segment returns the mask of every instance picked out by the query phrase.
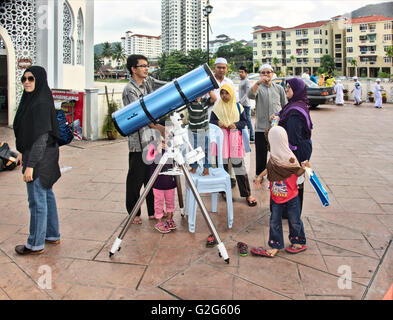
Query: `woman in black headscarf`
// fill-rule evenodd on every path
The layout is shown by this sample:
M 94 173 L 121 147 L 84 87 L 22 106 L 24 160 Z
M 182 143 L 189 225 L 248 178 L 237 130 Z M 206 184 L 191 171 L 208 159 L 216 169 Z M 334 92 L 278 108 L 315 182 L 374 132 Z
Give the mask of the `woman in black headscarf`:
M 288 134 L 289 146 L 299 162 L 300 163 L 310 159 L 312 151 L 311 131 L 313 127 L 308 106 L 309 102 L 307 98 L 307 94 L 305 82 L 299 78 L 294 78 L 287 80 L 286 94 L 288 101 L 287 105 L 280 111 L 279 116 L 280 118 L 279 125 L 285 128 Z M 298 178 L 298 185 L 300 202 L 300 206 L 302 210 L 304 188 L 304 175 Z M 286 211 L 283 212 L 283 217 L 286 218 Z
M 21 153 L 23 179 L 26 183 L 31 217 L 30 222 L 30 233 L 26 245 L 19 245 L 14 248 L 16 252 L 23 255 L 30 254 L 39 254 L 43 252 L 45 242 L 58 244 L 60 239 L 57 208 L 52 186 L 60 177 L 58 140 L 59 136 L 59 130 L 53 98 L 47 82 L 47 77 L 45 69 L 39 66 L 32 66 L 25 71 L 21 79 L 24 90 L 13 124 L 16 141 L 16 148 Z

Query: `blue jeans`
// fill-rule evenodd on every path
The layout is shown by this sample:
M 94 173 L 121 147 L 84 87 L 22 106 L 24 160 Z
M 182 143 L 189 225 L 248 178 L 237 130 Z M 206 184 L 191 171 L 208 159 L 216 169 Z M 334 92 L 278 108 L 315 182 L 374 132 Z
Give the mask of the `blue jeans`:
M 209 163 L 209 149 L 210 151 L 209 144 L 209 140 L 210 142 L 209 136 L 209 132 L 208 132 L 201 130 L 197 132 L 191 132 L 192 134 L 193 143 L 192 144 L 194 148 L 195 149 L 200 146 L 201 146 L 205 154 L 204 163 L 203 167 L 205 168 L 209 168 L 211 167 L 211 163 Z M 191 164 L 190 165 L 191 168 L 196 168 L 198 167 L 198 163 L 196 162 Z
M 246 115 L 247 121 L 247 125 L 250 131 L 250 140 L 255 140 L 254 129 L 252 125 L 251 118 L 251 107 L 247 106 L 243 106 Z
M 45 240 L 56 240 L 60 239 L 58 217 L 58 215 L 55 197 L 52 189 L 46 189 L 42 187 L 39 177 L 32 182 L 26 183 L 27 187 L 28 198 L 30 213 L 30 233 L 27 241 L 26 248 L 35 251 L 40 250 L 44 248 Z
M 280 204 L 273 201 L 271 201 L 272 206 L 271 213 L 270 221 L 269 240 L 268 244 L 271 248 L 278 249 L 284 248 L 284 243 L 282 225 L 282 215 L 283 209 L 286 205 L 288 213 L 289 235 L 289 239 L 292 244 L 306 244 L 306 239 L 304 231 L 304 227 L 302 222 L 300 218 L 300 201 L 298 195 L 292 199 L 285 203 Z

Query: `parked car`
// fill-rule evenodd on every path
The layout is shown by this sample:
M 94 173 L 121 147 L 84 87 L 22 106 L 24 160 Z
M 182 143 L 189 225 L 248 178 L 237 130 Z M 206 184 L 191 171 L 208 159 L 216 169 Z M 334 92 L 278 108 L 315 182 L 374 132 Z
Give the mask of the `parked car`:
M 316 84 L 310 80 L 302 78 L 306 85 L 307 97 L 310 103 L 310 108 L 314 108 L 320 104 L 324 104 L 328 102 L 336 97 L 336 95 L 333 87 L 321 87 Z M 279 77 L 272 80 L 281 85 L 285 88 L 286 86 L 286 80 L 293 77 Z

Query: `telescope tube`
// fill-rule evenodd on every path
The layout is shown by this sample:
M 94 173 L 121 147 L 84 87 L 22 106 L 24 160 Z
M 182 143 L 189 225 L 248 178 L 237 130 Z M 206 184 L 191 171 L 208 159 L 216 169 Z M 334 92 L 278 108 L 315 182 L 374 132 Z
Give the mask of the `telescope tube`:
M 220 88 L 209 66 L 205 64 L 187 73 L 149 94 L 144 96 L 112 114 L 112 118 L 116 128 L 122 136 L 127 136 L 141 128 L 165 115 L 190 102 L 212 90 Z

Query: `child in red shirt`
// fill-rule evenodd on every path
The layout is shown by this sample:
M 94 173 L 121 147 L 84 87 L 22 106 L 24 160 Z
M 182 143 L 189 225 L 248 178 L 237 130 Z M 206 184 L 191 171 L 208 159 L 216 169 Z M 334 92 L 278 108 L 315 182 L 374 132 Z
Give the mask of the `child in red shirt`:
M 300 203 L 298 195 L 297 183 L 297 177 L 304 173 L 304 168 L 310 166 L 307 160 L 300 166 L 295 156 L 289 147 L 287 133 L 283 127 L 277 126 L 270 129 L 268 135 L 268 139 L 270 147 L 270 158 L 268 162 L 267 167 L 258 177 L 255 181 L 255 187 L 259 187 L 262 181 L 262 177 L 266 175 L 270 183 L 271 205 L 271 210 L 269 239 L 268 244 L 272 249 L 266 250 L 259 248 L 252 248 L 251 252 L 256 255 L 270 257 L 274 257 L 280 249 L 284 248 L 284 243 L 282 225 L 282 213 L 285 206 L 288 211 L 289 239 L 292 245 L 285 250 L 290 253 L 297 253 L 306 250 L 306 240 L 303 223 L 300 218 Z

